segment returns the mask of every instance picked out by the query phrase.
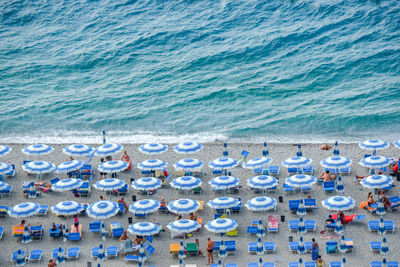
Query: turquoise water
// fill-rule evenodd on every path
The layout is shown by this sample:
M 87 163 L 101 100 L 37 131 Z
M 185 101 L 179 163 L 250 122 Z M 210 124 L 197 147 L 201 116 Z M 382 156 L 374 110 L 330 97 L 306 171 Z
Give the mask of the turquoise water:
M 78 140 L 93 141 L 104 128 L 110 137 L 124 141 L 144 141 L 162 136 L 164 141 L 191 138 L 204 141 L 219 139 L 290 141 L 294 139 L 321 140 L 357 140 L 362 138 L 377 137 L 390 141 L 400 138 L 400 1 L 388 1 L 194 1 L 82 1 L 1 1 L 0 9 L 0 141 L 33 141 L 32 137 L 56 142 Z

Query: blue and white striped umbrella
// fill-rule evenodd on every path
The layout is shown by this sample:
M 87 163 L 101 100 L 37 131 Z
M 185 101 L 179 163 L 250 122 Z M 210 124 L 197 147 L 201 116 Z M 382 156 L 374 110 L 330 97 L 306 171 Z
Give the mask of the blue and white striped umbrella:
M 64 224 L 62 224 L 63 234 L 63 241 L 64 243 L 68 241 L 68 234 L 66 230 L 66 225 Z
M 73 156 L 89 156 L 93 154 L 94 152 L 94 148 L 90 146 L 82 144 L 71 144 L 73 145 L 69 145 L 63 148 L 63 152 L 68 155 Z
M 74 201 L 62 201 L 64 202 L 60 202 L 55 205 L 51 207 L 51 211 L 58 216 L 68 216 L 72 215 L 77 214 L 83 210 L 83 206 L 81 203 Z
M 340 253 L 345 253 L 347 252 L 347 248 L 345 238 L 343 234 L 342 233 L 340 244 L 338 249 Z
M 335 229 L 334 227 L 334 232 L 338 234 L 342 234 L 344 229 L 343 230 L 343 226 L 340 219 L 340 218 L 339 214 L 336 221 Z
M 166 168 L 167 164 L 167 162 L 157 159 L 149 159 L 151 160 L 146 160 L 138 164 L 138 168 L 142 170 L 163 170 Z
M 125 161 L 119 160 L 113 160 L 111 161 L 106 161 L 100 164 L 98 168 L 99 171 L 102 172 L 111 173 L 115 173 L 123 171 L 129 167 L 129 163 Z
M 36 191 L 34 187 L 34 183 L 31 183 L 29 187 L 29 189 L 28 194 L 29 198 L 35 198 L 36 196 Z
M 201 226 L 197 221 L 185 219 L 181 219 L 181 220 L 174 221 L 168 224 L 167 227 L 171 232 L 182 233 L 189 233 L 194 231 L 200 228 Z
M 16 261 L 16 266 L 24 266 L 25 264 L 25 252 L 20 250 L 20 249 L 17 250 Z
M 174 214 L 178 214 L 181 215 L 185 214 L 189 214 L 196 211 L 200 208 L 200 203 L 197 201 L 190 199 L 179 199 L 169 203 L 167 207 L 170 212 Z
M 203 146 L 200 144 L 196 142 L 184 142 L 174 146 L 174 151 L 177 153 L 189 154 L 190 153 L 195 153 L 203 149 Z
M 217 267 L 223 267 L 223 264 L 221 258 L 220 260 L 219 258 Z
M 366 158 L 364 158 L 358 163 L 361 165 L 365 167 L 373 169 L 386 167 L 392 163 L 392 160 L 387 157 L 374 155 Z
M 56 260 L 58 264 L 63 263 L 65 260 L 64 253 L 64 249 L 61 247 L 59 247 L 57 253 L 57 258 Z
M 263 267 L 264 265 L 263 264 L 263 260 L 261 256 L 259 259 L 259 260 L 258 264 L 259 262 L 258 267 Z
M 202 181 L 199 178 L 191 176 L 185 176 L 181 177 L 178 177 L 172 180 L 170 184 L 171 186 L 172 187 L 181 190 L 190 190 L 194 188 L 200 187 L 202 185 Z
M 162 182 L 160 179 L 153 177 L 144 177 L 134 181 L 131 186 L 135 189 L 137 190 L 144 191 L 154 190 L 160 187 L 161 187 Z
M 11 153 L 12 148 L 9 146 L 4 145 L 0 145 L 0 156 L 2 156 L 8 154 L 10 151 Z
M 317 182 L 317 178 L 310 175 L 298 174 L 296 175 L 291 176 L 287 178 L 286 177 L 285 183 L 293 187 L 307 187 L 311 186 Z
M 239 179 L 235 177 L 231 176 L 220 176 L 214 178 L 209 181 L 210 186 L 215 190 L 223 190 L 231 188 L 236 187 L 239 185 Z
M 125 186 L 125 182 L 123 180 L 114 178 L 108 178 L 99 181 L 94 184 L 94 188 L 98 190 L 105 191 L 110 191 L 119 189 Z
M 106 219 L 111 217 L 115 215 L 119 212 L 119 207 L 117 203 L 113 201 L 105 200 L 101 200 L 103 201 L 98 201 L 90 205 L 87 209 L 87 215 L 92 218 L 97 219 Z
M 145 236 L 149 236 L 157 234 L 160 232 L 160 228 L 157 224 L 149 222 L 139 222 L 129 226 L 128 231 L 129 232 L 134 235 Z
M 227 253 L 226 246 L 223 240 L 221 238 L 220 244 L 220 248 L 218 256 L 221 259 L 225 259 L 223 258 L 227 257 Z
M 247 208 L 248 209 L 254 211 L 264 211 L 274 209 L 276 209 L 276 205 L 277 203 L 276 199 L 264 196 L 259 196 L 261 197 L 256 197 L 249 200 L 247 202 L 245 205 Z
M 244 162 L 243 167 L 249 169 L 253 169 L 262 168 L 271 163 L 272 163 L 273 160 L 271 158 L 267 157 L 257 157 L 259 158 L 255 158 L 248 160 L 245 164 Z
M 376 210 L 376 214 L 381 216 L 387 213 L 386 212 L 386 211 L 383 204 L 383 200 L 381 197 L 378 203 L 378 206 Z
M 29 173 L 34 174 L 40 174 L 49 173 L 55 169 L 55 165 L 53 163 L 46 161 L 30 161 L 32 162 L 28 162 L 23 165 L 22 166 L 23 170 Z
M 338 148 L 338 141 L 336 141 L 334 145 L 333 155 L 335 156 L 339 156 L 340 154 L 340 152 Z
M 184 247 L 183 240 L 181 240 L 180 243 L 178 254 L 179 259 L 187 258 L 186 257 L 186 255 Z
M 143 241 L 140 246 L 139 252 L 138 259 L 140 263 L 144 264 L 144 263 L 147 258 L 147 255 L 146 257 Z
M 22 237 L 22 243 L 26 243 L 24 244 L 31 242 L 32 240 L 31 234 L 27 226 L 25 226 L 24 229 Z
M 260 218 L 258 223 L 257 230 L 257 234 L 256 232 L 257 237 L 261 237 L 265 236 L 265 229 L 263 225 L 263 223 L 261 219 Z
M 250 188 L 265 190 L 266 189 L 275 187 L 277 184 L 278 183 L 276 178 L 271 176 L 263 175 L 259 175 L 261 176 L 256 176 L 249 179 L 248 179 L 247 183 Z
M 344 196 L 332 196 L 322 201 L 322 205 L 329 210 L 338 211 L 343 211 L 352 209 L 355 205 L 355 201 L 352 198 Z
M 385 175 L 374 175 L 366 177 L 365 178 L 361 180 L 360 184 L 364 187 L 372 189 L 379 189 L 384 188 L 391 185 L 393 183 L 393 179 L 389 176 Z
M 385 235 L 386 234 L 386 230 L 384 222 L 383 216 L 381 216 L 379 223 L 378 233 L 381 235 Z
M 8 183 L 0 181 L 0 191 L 1 191 L 7 188 L 9 185 Z
M 240 204 L 240 202 L 238 199 L 230 197 L 220 197 L 209 201 L 207 204 L 210 207 L 214 209 L 228 209 L 236 206 Z
M 336 192 L 341 193 L 345 192 L 344 191 L 344 187 L 341 176 L 339 174 L 338 179 L 336 185 Z
M 229 169 L 236 167 L 238 165 L 238 161 L 236 159 L 228 158 L 219 158 L 209 162 L 209 167 L 212 169 L 218 169 L 222 170 Z
M 74 160 L 70 161 L 64 162 L 59 165 L 56 167 L 55 172 L 60 173 L 67 173 L 73 171 L 74 171 L 81 168 L 84 164 L 84 162 L 79 160 Z
M 333 157 L 329 157 L 321 161 L 320 163 L 322 167 L 327 168 L 338 169 L 345 168 L 351 165 L 352 161 L 348 158 L 341 156 L 331 156 Z
M 110 156 L 119 152 L 123 150 L 123 146 L 119 144 L 109 143 L 105 143 L 107 144 L 104 144 L 95 149 L 95 155 L 103 157 Z
M 10 217 L 18 218 L 23 217 L 29 217 L 35 215 L 39 212 L 40 208 L 40 206 L 38 203 L 30 202 L 25 202 L 16 205 L 9 209 L 7 212 Z
M 161 205 L 159 201 L 152 199 L 143 199 L 133 203 L 129 206 L 129 210 L 131 213 L 138 214 L 148 214 L 157 211 L 160 207 Z
M 303 199 L 301 197 L 300 202 L 298 208 L 296 213 L 298 214 L 296 215 L 302 216 L 306 215 L 306 208 L 305 208 Z
M 397 141 L 393 142 L 393 145 L 399 149 L 400 149 L 400 140 L 395 140 Z
M 55 191 L 59 191 L 59 192 L 72 190 L 80 187 L 81 185 L 82 187 L 83 182 L 81 179 L 69 178 L 67 178 L 59 181 L 52 185 L 52 189 Z
M 187 159 L 182 159 L 178 161 L 173 165 L 176 170 L 190 171 L 202 169 L 203 163 L 201 160 L 190 158 L 185 158 Z
M 104 261 L 106 257 L 105 258 L 105 253 L 104 249 L 103 244 L 100 244 L 99 247 L 97 259 L 99 261 Z
M 261 237 L 258 237 L 258 239 L 256 249 L 256 253 L 258 256 L 262 256 L 264 253 L 264 248 L 263 243 Z
M 298 248 L 297 251 L 300 254 L 306 253 L 306 251 L 304 243 L 303 236 L 300 235 Z
M 281 163 L 284 166 L 289 168 L 292 167 L 301 167 L 306 165 L 311 164 L 312 160 L 310 158 L 304 157 L 299 157 L 295 156 L 297 157 L 292 157 L 287 159 Z
M 3 175 L 8 173 L 12 171 L 12 166 L 8 164 L 4 163 L 1 163 L 0 161 L 0 175 Z
M 346 267 L 346 259 L 347 258 L 343 257 L 342 262 L 342 267 Z
M 106 231 L 104 222 L 102 221 L 101 220 L 100 233 L 101 231 L 102 240 L 106 240 L 107 231 Z
M 388 254 L 389 252 L 389 246 L 388 248 L 386 237 L 383 237 L 383 239 L 380 253 L 384 255 Z
M 179 267 L 184 267 L 183 260 L 182 258 L 179 258 Z
M 167 151 L 168 150 L 168 146 L 163 144 L 152 143 L 150 144 L 144 144 L 139 147 L 139 151 L 146 154 L 159 154 Z
M 33 144 L 35 145 L 30 145 L 22 149 L 22 151 L 24 154 L 31 155 L 43 155 L 48 154 L 53 151 L 53 148 L 51 146 L 43 144 Z
M 367 141 L 360 142 L 359 145 L 362 149 L 373 150 L 384 149 L 388 147 L 389 147 L 389 143 L 379 140 L 365 140 Z
M 304 220 L 302 216 L 301 216 L 299 220 L 298 231 L 299 234 L 303 234 L 306 233 L 306 229 L 304 224 Z
M 235 230 L 238 226 L 238 224 L 236 220 L 225 218 L 219 218 L 208 222 L 205 226 L 208 231 L 219 234 L 224 234 L 231 231 Z

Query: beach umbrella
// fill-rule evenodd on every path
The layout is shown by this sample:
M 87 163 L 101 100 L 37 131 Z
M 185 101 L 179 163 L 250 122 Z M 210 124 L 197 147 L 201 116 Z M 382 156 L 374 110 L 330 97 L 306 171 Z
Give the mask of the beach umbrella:
M 82 187 L 83 181 L 80 179 L 72 178 L 68 178 L 59 181 L 52 185 L 52 190 L 61 192 L 64 191 L 69 191 L 80 187 L 81 185 Z
M 202 185 L 202 181 L 199 178 L 191 176 L 181 176 L 183 177 L 178 177 L 172 180 L 170 184 L 171 186 L 172 187 L 181 190 L 190 190 L 201 186 Z
M 382 156 L 372 155 L 372 156 L 365 158 L 364 158 L 358 163 L 364 167 L 366 167 L 372 169 L 377 169 L 385 167 L 391 164 L 392 162 L 392 160 L 387 157 Z
M 261 237 L 265 236 L 265 231 L 262 220 L 260 218 L 257 226 L 257 237 Z
M 383 258 L 383 259 L 382 263 L 384 267 L 387 267 L 387 262 L 386 258 Z
M 185 252 L 183 240 L 182 241 L 181 239 L 178 253 L 178 257 L 181 259 L 186 258 L 186 254 Z
M 101 172 L 110 173 L 114 173 L 121 172 L 125 170 L 129 167 L 129 163 L 125 161 L 119 160 L 113 160 L 109 161 L 106 161 L 100 164 L 98 168 L 99 171 Z
M 194 153 L 199 151 L 203 149 L 203 146 L 200 144 L 196 142 L 184 142 L 174 146 L 174 150 L 176 153 L 180 153 L 185 154 Z
M 102 240 L 106 240 L 107 231 L 106 231 L 104 222 L 102 220 L 101 222 L 101 230 L 100 228 L 101 232 Z
M 51 153 L 53 150 L 53 148 L 51 146 L 43 144 L 33 144 L 35 145 L 30 145 L 22 149 L 22 152 L 27 155 L 43 155 Z
M 287 159 L 281 163 L 284 166 L 290 168 L 290 167 L 294 167 L 298 168 L 306 165 L 311 164 L 312 160 L 310 158 L 299 156 L 295 156 L 297 157 L 292 157 Z
M 317 179 L 317 178 L 310 175 L 298 174 L 296 175 L 291 176 L 287 178 L 286 177 L 285 183 L 289 185 L 290 186 L 299 188 L 304 187 L 309 187 L 316 183 Z
M 9 153 L 10 151 L 11 153 L 12 148 L 9 146 L 4 145 L 0 145 L 0 156 L 3 156 Z
M 303 217 L 301 216 L 299 220 L 298 232 L 299 234 L 303 234 L 306 233 L 306 229 L 304 223 Z
M 200 228 L 201 226 L 197 221 L 185 219 L 181 219 L 181 220 L 174 221 L 168 224 L 167 227 L 171 232 L 173 232 L 185 234 L 192 232 Z
M 119 152 L 123 150 L 123 146 L 119 144 L 109 143 L 108 143 L 100 146 L 95 149 L 95 153 L 93 153 L 97 156 L 104 157 L 110 156 Z
M 386 237 L 383 237 L 383 239 L 380 253 L 384 255 L 388 254 L 389 253 L 389 249 L 387 244 Z
M 303 236 L 300 235 L 299 243 L 298 245 L 297 252 L 300 254 L 306 253 L 306 251 L 304 243 Z
M 258 256 L 262 256 L 264 253 L 264 248 L 263 243 L 261 237 L 258 237 L 258 239 L 256 249 L 256 253 Z
M 297 145 L 298 149 L 298 153 L 297 151 L 296 156 L 300 157 L 304 156 L 303 155 L 301 148 L 301 144 L 299 144 Z
M 338 179 L 336 185 L 336 192 L 341 193 L 345 192 L 344 191 L 344 187 L 341 176 L 339 174 Z
M 364 187 L 371 189 L 379 189 L 384 188 L 391 185 L 393 183 L 393 179 L 390 176 L 386 175 L 370 175 L 372 176 L 365 177 L 365 178 L 361 180 L 360 184 Z
M 303 266 L 303 261 L 301 257 L 300 257 L 298 262 L 299 264 L 299 266 Z
M 145 236 L 149 236 L 157 234 L 160 232 L 160 228 L 157 224 L 149 222 L 139 222 L 128 226 L 128 232 L 129 232 L 134 235 Z
M 106 219 L 111 217 L 115 215 L 119 212 L 119 207 L 117 203 L 113 201 L 105 200 L 101 200 L 103 201 L 98 201 L 90 205 L 87 209 L 87 215 L 92 218 L 97 219 Z
M 235 177 L 231 176 L 219 176 L 210 180 L 209 183 L 213 190 L 222 190 L 229 189 L 235 187 L 237 187 L 239 184 L 239 179 Z
M 379 223 L 378 233 L 381 235 L 385 235 L 386 234 L 386 230 L 384 222 L 383 216 L 381 216 Z
M 103 245 L 104 244 L 100 244 L 99 247 L 97 259 L 99 261 L 104 261 L 105 259 L 105 253 Z
M 30 161 L 32 162 L 28 162 L 23 165 L 22 166 L 23 170 L 28 173 L 35 174 L 40 174 L 49 173 L 55 169 L 55 165 L 53 163 L 46 161 Z
M 125 186 L 125 182 L 123 180 L 115 178 L 108 178 L 106 179 L 100 180 L 93 185 L 95 189 L 103 191 L 112 191 L 117 190 Z
M 147 214 L 156 211 L 160 208 L 161 205 L 159 201 L 152 199 L 143 199 L 132 203 L 129 207 L 129 211 L 135 214 Z
M 383 200 L 384 199 L 380 198 L 377 209 L 376 210 L 376 214 L 381 216 L 387 213 L 386 212 L 386 211 L 383 204 Z
M 68 233 L 67 233 L 65 224 L 62 225 L 63 233 L 63 241 L 64 243 L 67 242 L 68 238 Z
M 302 216 L 306 215 L 307 211 L 306 213 L 306 208 L 305 208 L 303 199 L 301 197 L 300 202 L 296 213 L 298 214 L 296 215 Z
M 254 211 L 265 211 L 273 209 L 276 209 L 277 202 L 276 199 L 264 196 L 260 196 L 260 197 L 253 198 L 247 201 L 247 202 L 245 205 L 247 209 Z
M 333 157 L 329 157 L 321 161 L 320 164 L 322 167 L 332 169 L 336 169 L 340 170 L 341 168 L 345 168 L 351 165 L 352 161 L 348 158 L 341 156 L 331 156 Z
M 200 208 L 200 203 L 197 201 L 190 199 L 179 199 L 174 201 L 173 201 L 168 204 L 167 208 L 171 213 L 176 214 L 183 215 L 192 213 L 196 211 Z
M 179 258 L 179 267 L 184 267 L 183 260 L 182 258 Z
M 344 196 L 332 196 L 322 201 L 322 205 L 329 210 L 338 211 L 343 211 L 352 209 L 355 205 L 355 201 L 352 198 Z
M 347 258 L 343 257 L 342 262 L 342 267 L 346 267 L 346 259 Z
M 215 159 L 209 162 L 209 166 L 211 169 L 220 170 L 224 170 L 233 168 L 237 166 L 238 165 L 238 161 L 235 159 L 224 157 L 225 158 L 221 158 Z
M 4 163 L 1 163 L 0 161 L 0 175 L 3 175 L 8 173 L 12 171 L 12 166 L 8 164 Z
M 51 207 L 51 211 L 58 216 L 68 216 L 80 213 L 83 209 L 83 204 L 80 203 L 75 201 L 62 201 Z
M 223 156 L 226 157 L 230 154 L 229 153 L 227 150 L 227 144 L 225 141 L 223 145 L 225 150 L 223 152 Z
M 226 244 L 225 246 L 224 240 L 221 239 L 220 244 L 220 248 L 219 253 L 218 255 L 220 259 L 222 259 L 226 257 L 227 255 Z
M 7 188 L 9 185 L 8 183 L 0 181 L 0 191 L 1 191 Z
M 163 170 L 166 168 L 167 164 L 167 162 L 157 159 L 150 159 L 142 162 L 137 165 L 139 169 L 144 170 L 151 170 L 149 171 L 156 170 Z
M 341 222 L 340 215 L 338 214 L 335 227 L 334 230 L 335 233 L 339 234 L 343 233 L 343 226 Z
M 249 179 L 248 179 L 247 183 L 250 188 L 264 190 L 275 187 L 276 186 L 278 182 L 276 178 L 271 176 L 265 175 L 259 175 L 261 176 L 256 176 Z
M 393 144 L 396 148 L 400 149 L 400 140 L 395 140 L 397 141 L 393 142 Z
M 22 237 L 22 243 L 26 243 L 25 244 L 30 242 L 32 241 L 31 234 L 27 226 L 25 226 L 24 229 Z
M 58 249 L 57 254 L 57 258 L 56 260 L 58 264 L 63 263 L 65 261 L 64 254 L 64 250 L 63 248 L 59 246 Z
M 379 140 L 365 140 L 367 141 L 360 142 L 359 145 L 362 149 L 371 150 L 375 150 L 384 149 L 388 147 L 389 147 L 389 143 Z
M 133 188 L 137 190 L 143 191 L 147 191 L 154 190 L 160 187 L 161 187 L 162 182 L 160 179 L 153 177 L 144 177 L 134 181 L 131 186 Z
M 63 148 L 63 152 L 68 155 L 73 156 L 89 156 L 93 155 L 94 151 L 94 148 L 90 146 L 82 144 L 71 144 L 73 145 L 69 145 Z
M 200 160 L 192 158 L 185 158 L 187 159 L 182 159 L 176 162 L 173 165 L 176 170 L 190 171 L 199 170 L 202 168 L 203 164 L 204 163 Z
M 79 160 L 74 160 L 70 161 L 64 162 L 59 165 L 55 168 L 55 172 L 58 173 L 66 173 L 80 169 L 84 164 L 84 162 Z
M 347 252 L 347 248 L 345 238 L 343 234 L 342 234 L 340 243 L 339 248 L 340 249 L 338 249 L 340 253 L 345 253 Z
M 16 261 L 16 266 L 24 266 L 25 262 L 25 258 L 24 255 L 20 249 L 17 250 Z
M 34 187 L 34 183 L 31 183 L 29 187 L 28 197 L 31 198 L 36 198 L 36 191 Z
M 209 201 L 207 204 L 210 207 L 214 209 L 228 209 L 236 206 L 240 204 L 240 202 L 238 199 L 230 197 L 220 197 Z
M 223 267 L 222 261 L 220 258 L 218 261 L 218 266 L 216 267 Z
M 258 261 L 259 264 L 258 267 L 263 267 L 263 261 L 261 256 L 259 259 L 259 263 Z
M 30 202 L 25 202 L 16 205 L 9 209 L 7 212 L 10 217 L 18 218 L 25 217 L 29 217 L 35 215 L 39 212 L 40 208 L 40 206 L 38 203 Z
M 140 263 L 144 264 L 144 263 L 147 258 L 147 255 L 146 257 L 143 241 L 140 245 L 139 253 L 138 257 L 139 255 L 138 259 Z
M 333 155 L 335 156 L 339 156 L 340 154 L 340 152 L 338 148 L 338 141 L 336 141 L 334 145 Z
M 243 167 L 249 169 L 253 169 L 262 168 L 266 166 L 271 163 L 272 163 L 273 160 L 271 158 L 267 157 L 257 157 L 259 158 L 254 158 L 249 160 L 243 164 Z
M 140 152 L 147 154 L 159 154 L 167 151 L 168 150 L 168 146 L 163 144 L 152 143 L 150 144 L 144 144 L 142 145 L 138 148 Z
M 205 227 L 208 231 L 219 234 L 224 234 L 231 231 L 235 230 L 238 226 L 238 224 L 236 220 L 225 218 L 219 218 L 211 221 L 206 224 Z

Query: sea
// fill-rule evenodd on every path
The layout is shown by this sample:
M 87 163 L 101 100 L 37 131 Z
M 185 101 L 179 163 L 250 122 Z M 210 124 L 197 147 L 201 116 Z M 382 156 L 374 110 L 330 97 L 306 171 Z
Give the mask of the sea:
M 400 0 L 280 0 L 276 1 L 256 0 L 199 1 L 195 0 L 68 0 L 9 0 L 0 2 L 0 143 L 32 143 L 36 142 L 57 143 L 101 143 L 103 129 L 110 141 L 128 143 L 161 142 L 170 143 L 191 140 L 202 142 L 226 141 L 237 142 L 332 142 L 336 140 L 352 142 L 375 138 L 391 141 L 400 139 Z

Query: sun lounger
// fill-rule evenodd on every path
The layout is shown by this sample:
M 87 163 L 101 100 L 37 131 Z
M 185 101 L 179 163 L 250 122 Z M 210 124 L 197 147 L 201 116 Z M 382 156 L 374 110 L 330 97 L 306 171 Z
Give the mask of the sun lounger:
M 380 241 L 371 241 L 369 245 L 370 249 L 372 252 L 376 252 L 380 253 L 381 248 L 382 244 Z
M 110 257 L 114 257 L 114 259 L 116 259 L 118 255 L 118 250 L 120 249 L 116 246 L 109 246 L 111 247 L 107 247 L 106 252 L 106 256 L 109 260 Z
M 323 182 L 322 185 L 325 192 L 334 192 L 335 188 L 335 181 L 329 181 L 327 182 Z
M 14 177 L 16 172 L 15 169 L 15 165 L 13 164 L 11 164 L 12 170 L 9 172 L 3 175 L 9 177 Z
M 252 234 L 257 234 L 258 228 L 257 226 L 247 226 L 247 233 Z
M 4 217 L 5 218 L 8 213 L 7 213 L 9 209 L 9 206 L 0 206 L 0 217 Z
M 169 247 L 170 254 L 178 255 L 179 251 L 180 244 L 178 243 L 171 243 Z
M 298 248 L 299 242 L 297 241 L 293 241 L 295 242 L 289 242 L 289 250 L 290 252 L 294 252 L 298 253 Z M 308 242 L 304 242 L 305 247 L 306 251 L 306 252 L 310 252 L 312 247 L 312 242 L 310 241 L 306 241 Z
M 273 232 L 277 234 L 279 230 L 279 223 L 278 216 L 276 215 L 269 215 L 268 218 L 268 225 L 267 230 L 270 234 L 271 233 Z
M 52 258 L 56 259 L 58 254 L 58 248 L 54 248 L 52 251 Z M 63 256 L 65 252 L 64 248 L 61 248 L 61 253 Z
M 16 252 L 15 250 L 12 254 L 11 261 L 13 264 L 16 263 L 18 256 L 17 258 L 18 253 L 18 249 Z M 21 259 L 22 257 L 25 261 L 25 258 L 26 252 L 23 250 L 21 250 Z
M 12 187 L 13 186 L 9 185 L 7 187 L 1 190 L 0 191 L 0 197 L 2 197 L 6 195 L 8 196 L 6 197 L 9 197 L 12 191 Z
M 98 220 L 94 221 L 93 220 L 90 224 L 89 222 L 89 231 L 94 233 L 98 233 L 101 232 L 101 225 L 102 221 Z
M 289 262 L 288 265 L 288 267 L 299 267 L 299 263 L 297 262 Z
M 338 242 L 336 241 L 327 241 L 326 244 L 326 254 L 331 254 L 338 253 Z
M 304 264 L 305 267 L 315 267 L 316 265 L 316 263 L 312 261 L 306 261 Z
M 197 244 L 198 243 L 186 243 L 186 250 L 188 258 L 190 256 L 198 256 L 199 254 L 199 250 Z
M 276 249 L 276 247 L 275 242 L 269 241 L 263 243 L 264 247 L 264 251 L 267 252 L 269 252 L 274 253 Z
M 312 165 L 307 165 L 302 168 L 304 174 L 311 175 L 313 174 L 314 170 Z
M 68 240 L 73 241 L 79 241 L 81 238 L 83 226 L 82 224 L 79 224 L 78 227 L 75 227 L 75 225 L 71 225 L 70 231 L 68 236 Z
M 43 254 L 43 250 L 39 249 L 35 250 L 33 250 L 31 251 L 29 256 L 28 261 L 32 263 L 33 262 L 40 262 Z
M 231 254 L 236 255 L 236 241 L 234 240 L 228 240 L 223 244 L 225 244 L 227 253 Z
M 91 250 L 91 256 L 94 260 L 95 259 L 98 257 L 99 251 L 99 247 L 93 247 Z
M 240 212 L 242 207 L 242 199 L 240 198 L 238 198 L 239 202 L 240 203 L 236 206 L 231 208 L 231 211 L 234 212 Z
M 388 261 L 386 265 L 385 266 L 388 267 L 397 267 L 399 266 L 399 262 L 397 261 Z M 383 264 L 381 261 L 371 261 L 370 266 L 373 267 L 380 267 L 384 266 Z
M 332 267 L 342 267 L 342 263 L 339 261 L 331 261 L 329 266 Z
M 12 226 L 12 236 L 15 237 L 22 237 L 24 230 L 25 227 L 23 226 Z
M 300 204 L 300 200 L 289 200 L 289 207 L 290 211 L 295 212 L 297 212 L 298 208 Z
M 295 190 L 295 188 L 291 186 L 287 185 L 289 184 L 283 183 L 283 186 L 284 192 L 288 192 L 293 193 Z
M 40 209 L 38 213 L 37 212 L 37 216 L 46 216 L 48 212 L 49 206 L 50 205 L 40 205 Z
M 276 165 L 272 165 L 274 166 L 269 166 L 268 169 L 269 175 L 276 177 L 278 177 L 280 172 L 280 167 Z
M 290 167 L 289 169 L 288 167 L 288 176 L 296 175 L 298 173 L 298 169 L 294 167 Z
M 0 226 L 0 241 L 2 239 L 4 231 L 4 227 L 2 226 Z
M 237 267 L 239 266 L 235 263 L 226 263 L 225 267 Z
M 111 233 L 113 237 L 120 237 L 123 233 L 124 230 L 120 222 L 111 222 L 110 225 Z
M 70 260 L 75 259 L 75 261 L 77 261 L 79 257 L 80 249 L 79 247 L 72 247 L 67 250 L 67 259 Z
M 368 228 L 370 232 L 377 232 L 379 229 L 379 221 L 377 220 L 370 220 L 368 223 Z M 384 223 L 385 228 L 386 232 L 394 232 L 395 230 L 395 226 L 393 221 L 385 220 Z
M 304 205 L 307 211 L 312 211 L 318 208 L 317 207 L 316 199 L 311 199 L 305 198 L 304 201 Z
M 32 239 L 42 239 L 43 235 L 43 228 L 40 224 L 39 226 L 31 226 L 30 229 Z

